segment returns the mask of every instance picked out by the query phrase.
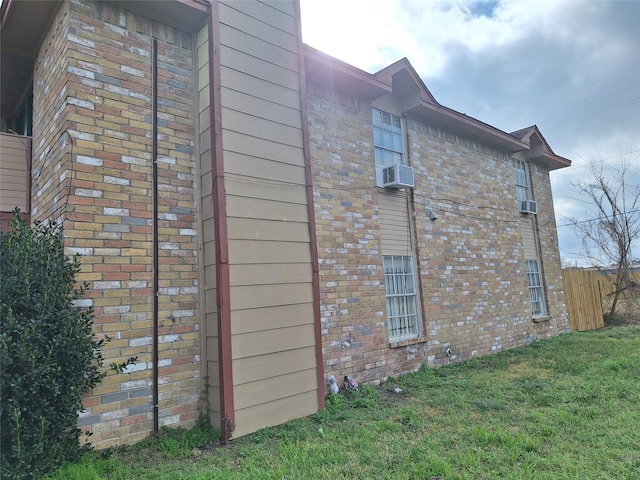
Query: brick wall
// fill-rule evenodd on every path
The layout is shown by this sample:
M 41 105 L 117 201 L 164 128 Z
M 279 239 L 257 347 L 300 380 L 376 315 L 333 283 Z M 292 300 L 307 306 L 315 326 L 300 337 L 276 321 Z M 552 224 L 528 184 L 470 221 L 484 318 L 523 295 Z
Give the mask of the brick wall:
M 68 4 L 62 4 L 55 17 L 37 55 L 34 68 L 32 154 L 32 220 L 59 220 L 61 213 L 61 206 L 68 196 L 67 165 L 69 158 L 68 148 L 71 139 L 66 133 L 67 127 L 66 88 L 68 63 L 65 54 L 68 28 Z
M 104 2 L 76 0 L 64 3 L 41 50 L 35 74 L 34 107 L 34 219 L 53 215 L 64 220 L 66 254 L 82 254 L 82 270 L 78 280 L 90 282 L 90 287 L 81 304 L 95 309 L 95 332 L 112 339 L 104 348 L 105 364 L 138 355 L 138 362 L 121 375 L 111 374 L 85 399 L 86 411 L 80 417 L 80 426 L 94 433 L 90 440 L 98 447 L 130 443 L 146 436 L 152 430 L 152 286 L 151 39 L 158 38 L 159 72 L 158 101 L 159 115 L 158 158 L 159 219 L 159 320 L 160 324 L 159 425 L 192 425 L 197 417 L 200 386 L 200 364 L 196 219 L 194 181 L 194 93 L 192 42 L 191 35 L 133 14 Z
M 388 364 L 392 359 L 387 348 L 387 327 L 385 313 L 384 280 L 380 250 L 380 230 L 378 220 L 371 126 L 371 106 L 354 98 L 341 95 L 318 85 L 310 84 L 308 88 L 310 138 L 317 238 L 318 242 L 323 352 L 326 376 L 334 374 L 340 382 L 344 375 L 352 375 L 360 381 L 374 381 L 393 373 Z
M 531 175 L 533 194 L 538 204 L 538 214 L 535 218 L 542 255 L 541 262 L 545 278 L 545 293 L 549 317 L 549 321 L 535 324 L 534 328 L 536 336 L 543 338 L 564 332 L 569 331 L 565 292 L 564 293 L 563 275 L 558 243 L 558 238 L 553 203 L 551 184 L 548 170 L 540 165 L 533 164 L 530 169 Z
M 416 179 L 413 200 L 424 338 L 391 347 L 388 343 L 377 198 L 384 193 L 375 187 L 375 177 L 370 104 L 314 84 L 309 84 L 309 123 L 319 249 L 323 348 L 326 375 L 352 375 L 359 381 L 373 382 L 416 369 L 426 362 L 432 365 L 447 362 L 446 349 L 451 348 L 455 359 L 465 359 L 525 344 L 539 337 L 566 331 L 562 279 L 555 235 L 542 241 L 550 318 L 536 325 L 531 318 L 519 217 L 516 207 L 513 166 L 506 154 L 430 125 L 408 119 L 406 132 L 409 160 L 415 169 Z M 555 230 L 548 172 L 535 168 L 534 187 L 542 213 L 539 219 L 551 230 Z M 430 209 L 439 217 L 435 222 L 429 218 Z

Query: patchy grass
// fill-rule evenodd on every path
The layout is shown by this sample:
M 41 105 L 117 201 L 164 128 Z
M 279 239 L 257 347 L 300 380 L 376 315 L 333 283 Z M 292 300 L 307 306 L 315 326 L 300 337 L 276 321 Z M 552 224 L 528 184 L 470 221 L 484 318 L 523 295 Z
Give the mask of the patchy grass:
M 640 479 L 640 326 L 625 326 L 594 331 L 568 334 L 503 353 L 437 369 L 427 369 L 389 381 L 379 388 L 367 387 L 328 399 L 328 408 L 311 417 L 264 430 L 232 442 L 231 446 L 211 446 L 214 436 L 210 431 L 166 431 L 157 439 L 151 439 L 132 447 L 92 453 L 76 464 L 65 466 L 54 479 L 100 480 L 137 479 L 427 479 L 440 477 L 445 480 L 520 479 Z

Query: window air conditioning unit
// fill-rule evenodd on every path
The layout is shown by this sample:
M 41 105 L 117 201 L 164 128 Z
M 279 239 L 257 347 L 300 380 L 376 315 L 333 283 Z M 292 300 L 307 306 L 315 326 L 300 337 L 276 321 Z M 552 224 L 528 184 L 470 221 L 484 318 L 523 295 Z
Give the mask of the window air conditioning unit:
M 520 200 L 518 201 L 519 205 L 519 209 L 520 213 L 529 214 L 537 214 L 537 202 L 532 200 Z
M 397 164 L 392 166 L 384 168 L 382 172 L 383 176 L 383 187 L 393 187 L 397 188 L 402 187 L 415 187 L 414 172 L 412 167 L 400 164 Z

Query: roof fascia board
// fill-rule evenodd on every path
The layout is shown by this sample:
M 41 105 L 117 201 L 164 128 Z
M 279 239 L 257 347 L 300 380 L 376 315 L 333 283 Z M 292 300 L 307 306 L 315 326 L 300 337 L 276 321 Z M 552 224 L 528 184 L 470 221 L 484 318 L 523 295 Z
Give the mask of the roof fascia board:
M 466 133 L 512 152 L 528 150 L 529 144 L 489 125 L 432 101 L 431 94 L 425 95 L 428 91 L 406 58 L 399 61 L 375 74 L 371 74 L 335 58 L 305 44 L 305 63 L 308 80 L 318 80 L 322 83 L 331 83 L 333 87 L 341 84 L 337 82 L 328 82 L 328 78 L 335 79 L 340 78 L 343 84 L 348 83 L 351 88 L 348 93 L 358 97 L 358 93 L 367 90 L 367 94 L 360 97 L 371 102 L 387 93 L 393 93 L 392 84 L 393 75 L 405 68 L 421 88 L 420 100 L 414 97 L 408 96 L 404 105 L 409 116 L 413 116 L 418 119 L 428 117 L 434 121 L 443 120 L 454 129 L 461 130 Z M 322 69 L 317 68 L 313 63 L 320 65 Z
M 427 102 L 423 102 L 419 109 L 431 113 L 428 116 L 436 121 L 444 121 L 454 129 L 462 131 L 472 137 L 483 140 L 507 150 L 511 153 L 529 149 L 529 144 L 518 139 L 490 125 L 471 117 L 439 104 L 435 105 Z M 418 109 L 414 109 L 418 115 L 420 118 L 420 113 Z
M 306 77 L 308 80 L 315 81 L 322 84 L 327 84 L 332 87 L 349 86 L 348 93 L 358 96 L 368 101 L 372 101 L 388 93 L 392 93 L 392 88 L 391 84 L 381 81 L 370 74 L 347 63 L 339 60 L 303 43 Z
M 320 62 L 341 73 L 347 74 L 356 77 L 364 82 L 370 83 L 389 88 L 390 92 L 391 82 L 386 82 L 376 78 L 371 74 L 352 65 L 342 61 L 306 44 L 303 44 L 304 52 L 305 57 Z

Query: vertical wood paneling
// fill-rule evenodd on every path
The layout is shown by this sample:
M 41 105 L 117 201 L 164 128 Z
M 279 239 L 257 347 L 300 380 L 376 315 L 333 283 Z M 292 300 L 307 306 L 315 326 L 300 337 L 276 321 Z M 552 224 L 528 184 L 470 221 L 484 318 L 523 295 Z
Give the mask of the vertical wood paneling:
M 380 229 L 381 233 L 382 255 L 402 255 L 407 256 L 412 255 L 409 215 L 406 196 L 407 192 L 403 190 L 385 190 L 379 192 L 378 199 Z
M 532 214 L 526 216 L 522 216 L 520 220 L 520 225 L 523 247 L 524 258 L 528 260 L 538 259 L 535 236 L 533 218 Z
M 576 270 L 563 270 L 564 284 L 570 327 L 571 331 L 581 331 L 597 329 L 604 327 L 602 304 L 599 282 L 599 276 L 597 272 L 588 270 Z

